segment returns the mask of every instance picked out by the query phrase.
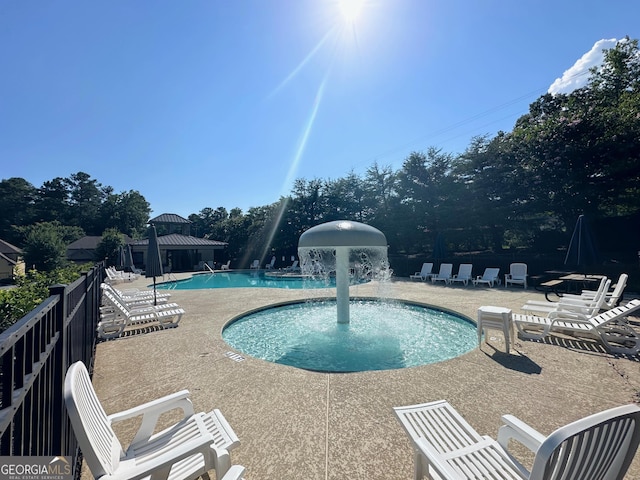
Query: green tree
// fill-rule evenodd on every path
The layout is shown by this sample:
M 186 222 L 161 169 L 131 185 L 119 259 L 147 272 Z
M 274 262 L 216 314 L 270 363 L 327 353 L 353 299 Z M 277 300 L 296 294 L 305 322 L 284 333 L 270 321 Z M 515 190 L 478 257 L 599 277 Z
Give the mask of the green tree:
M 81 229 L 77 227 L 67 227 L 62 225 L 58 222 L 40 222 L 33 225 L 21 227 L 24 237 L 24 244 L 23 251 L 27 268 L 34 268 L 37 270 L 48 272 L 57 268 L 61 268 L 67 265 L 66 254 L 66 246 L 84 235 Z
M 95 255 L 96 261 L 100 261 L 105 260 L 108 266 L 112 266 L 117 265 L 118 257 L 120 249 L 125 246 L 124 235 L 116 228 L 109 228 L 102 233 L 102 239 L 96 249 Z
M 78 172 L 70 176 L 66 181 L 69 193 L 69 201 L 71 216 L 74 224 L 80 226 L 87 234 L 94 235 L 99 235 L 102 230 L 100 211 L 103 202 L 107 196 L 109 189 L 105 190 L 97 180 L 91 178 L 89 174 L 82 172 Z
M 37 189 L 31 184 L 22 178 L 12 177 L 14 178 L 4 179 L 0 182 L 0 238 L 14 244 L 18 244 L 21 239 L 19 234 L 14 228 L 28 224 L 33 222 L 34 212 L 34 206 L 37 195 Z
M 37 215 L 36 220 L 40 222 L 45 222 L 58 221 L 66 224 L 72 221 L 69 200 L 69 192 L 67 180 L 61 177 L 57 177 L 51 180 L 43 182 L 42 186 L 38 190 L 38 194 L 36 204 Z
M 103 230 L 112 228 L 124 233 L 133 238 L 140 238 L 146 231 L 146 225 L 148 221 L 151 210 L 149 203 L 146 200 L 138 191 L 132 190 L 118 194 L 108 193 L 104 201 L 100 206 L 100 215 L 101 220 L 98 224 Z

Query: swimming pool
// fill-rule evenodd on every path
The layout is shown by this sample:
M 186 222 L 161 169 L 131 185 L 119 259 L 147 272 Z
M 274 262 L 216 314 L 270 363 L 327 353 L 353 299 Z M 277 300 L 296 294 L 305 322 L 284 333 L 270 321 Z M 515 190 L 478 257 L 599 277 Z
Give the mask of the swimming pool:
M 309 277 L 280 275 L 267 272 L 218 272 L 209 274 L 195 274 L 191 278 L 187 279 L 170 282 L 164 282 L 157 285 L 158 289 L 176 289 L 181 290 L 204 289 L 227 288 L 270 288 L 293 289 L 309 289 L 328 288 L 335 287 L 335 279 L 323 280 L 325 279 L 313 279 Z

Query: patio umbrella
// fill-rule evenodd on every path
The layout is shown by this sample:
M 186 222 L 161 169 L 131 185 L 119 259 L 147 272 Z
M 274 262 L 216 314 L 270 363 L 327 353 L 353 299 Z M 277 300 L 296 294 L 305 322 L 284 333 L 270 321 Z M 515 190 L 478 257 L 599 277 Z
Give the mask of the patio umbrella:
M 147 252 L 147 259 L 145 271 L 145 278 L 153 278 L 154 301 L 154 305 L 157 305 L 156 290 L 156 276 L 163 276 L 163 270 L 157 236 L 156 227 L 152 224 L 149 230 L 149 240 Z
M 580 215 L 577 220 L 566 255 L 564 263 L 566 265 L 576 267 L 586 275 L 586 267 L 599 263 L 600 257 L 596 244 L 594 235 L 584 215 Z
M 120 246 L 118 250 L 117 263 L 117 268 L 118 266 L 121 270 L 123 268 L 125 260 L 124 257 L 124 250 L 122 246 Z
M 444 237 L 441 233 L 438 233 L 435 240 L 434 245 L 433 257 L 434 263 L 438 263 L 444 259 L 447 255 L 447 250 L 445 242 Z
M 124 266 L 125 270 L 132 271 L 133 271 L 134 265 L 132 256 L 132 252 L 131 245 L 129 244 L 128 243 L 124 252 Z

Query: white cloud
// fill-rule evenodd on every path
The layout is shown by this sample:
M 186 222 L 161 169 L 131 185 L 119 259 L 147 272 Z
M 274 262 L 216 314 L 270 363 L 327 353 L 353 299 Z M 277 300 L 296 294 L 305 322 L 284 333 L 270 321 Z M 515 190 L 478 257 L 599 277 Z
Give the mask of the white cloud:
M 596 42 L 590 50 L 574 63 L 574 65 L 564 72 L 562 76 L 554 81 L 548 89 L 548 93 L 554 94 L 563 93 L 567 94 L 585 85 L 589 77 L 589 69 L 595 66 L 599 66 L 602 62 L 604 58 L 603 50 L 614 48 L 619 41 L 615 39 L 603 39 Z

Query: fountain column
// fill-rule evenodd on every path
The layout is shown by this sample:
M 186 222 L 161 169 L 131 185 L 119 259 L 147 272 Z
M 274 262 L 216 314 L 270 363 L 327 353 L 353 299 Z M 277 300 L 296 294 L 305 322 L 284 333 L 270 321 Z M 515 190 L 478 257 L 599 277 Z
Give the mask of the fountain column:
M 353 249 L 383 249 L 385 258 L 387 245 L 386 238 L 381 232 L 373 227 L 357 222 L 341 220 L 321 224 L 311 228 L 302 234 L 299 240 L 298 249 L 303 274 L 312 275 L 317 273 L 317 267 L 305 252 L 311 250 L 324 251 L 335 252 L 336 291 L 337 313 L 337 323 L 349 324 L 349 275 L 350 265 L 349 261 L 350 253 Z
M 349 282 L 349 248 L 343 246 L 341 247 L 336 247 L 336 291 L 337 313 L 337 323 L 349 323 L 350 318 L 349 313 Z

